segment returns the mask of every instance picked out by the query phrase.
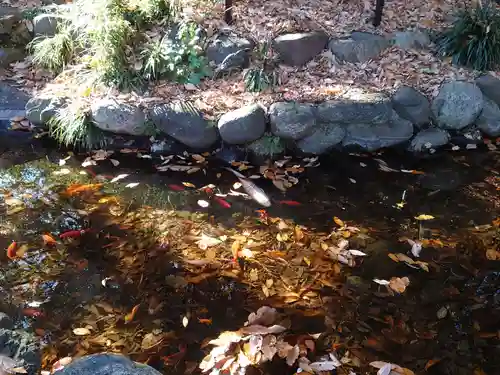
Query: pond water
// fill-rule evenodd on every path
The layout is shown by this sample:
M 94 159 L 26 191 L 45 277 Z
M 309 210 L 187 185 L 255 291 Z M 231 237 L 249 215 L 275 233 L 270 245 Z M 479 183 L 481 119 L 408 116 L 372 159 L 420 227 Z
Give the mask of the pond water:
M 1 211 L 0 242 L 7 251 L 1 257 L 0 288 L 2 309 L 14 317 L 18 327 L 34 332 L 44 345 L 44 369 L 48 371 L 58 358 L 105 351 L 118 351 L 167 373 L 192 373 L 206 351 L 202 343 L 226 330 L 240 329 L 249 313 L 264 305 L 277 307 L 290 317 L 293 332 L 323 332 L 317 350 L 333 350 L 352 359 L 345 365 L 358 374 L 377 372 L 366 364 L 374 360 L 394 362 L 419 374 L 500 374 L 500 272 L 500 253 L 499 206 L 500 172 L 498 152 L 485 150 L 441 154 L 428 159 L 413 159 L 387 153 L 373 155 L 335 154 L 326 159 L 309 162 L 287 160 L 275 168 L 287 173 L 295 184 L 282 193 L 269 179 L 260 178 L 253 180 L 269 194 L 274 204 L 266 210 L 240 195 L 225 195 L 232 190 L 239 191 L 236 178 L 213 159 L 183 156 L 201 169 L 192 174 L 176 171 L 156 172 L 166 160 L 139 158 L 134 154 L 112 155 L 82 167 L 85 157 L 57 153 L 0 171 Z M 342 260 L 330 252 L 343 240 L 367 255 Z M 408 277 L 410 283 L 401 294 L 372 281 Z M 261 174 L 258 167 L 236 165 L 248 176 Z M 421 241 L 423 247 L 418 258 L 411 251 L 411 241 Z M 279 365 L 262 368 L 266 372 L 294 372 Z M 420 215 L 428 216 L 426 221 L 414 219 Z

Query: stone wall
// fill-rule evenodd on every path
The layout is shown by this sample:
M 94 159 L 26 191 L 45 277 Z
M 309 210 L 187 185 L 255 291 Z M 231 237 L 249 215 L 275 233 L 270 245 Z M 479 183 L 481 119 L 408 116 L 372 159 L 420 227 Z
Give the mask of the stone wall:
M 365 93 L 354 88 L 341 97 L 318 104 L 291 102 L 277 102 L 267 108 L 259 104 L 250 105 L 224 114 L 214 123 L 207 121 L 199 111 L 187 103 L 178 102 L 156 105 L 147 110 L 113 99 L 102 99 L 91 105 L 92 117 L 95 125 L 106 132 L 135 136 L 144 135 L 153 123 L 158 131 L 157 139 L 171 141 L 197 151 L 209 150 L 223 143 L 244 148 L 258 155 L 278 154 L 286 148 L 297 154 L 324 154 L 333 149 L 358 149 L 370 151 L 391 147 L 404 148 L 413 153 L 432 153 L 437 149 L 450 143 L 475 144 L 483 141 L 483 136 L 492 137 L 500 136 L 500 80 L 486 74 L 474 82 L 456 81 L 444 83 L 432 103 L 414 88 L 401 86 L 392 97 L 377 93 Z M 64 98 L 33 98 L 26 104 L 26 116 L 32 123 L 40 125 L 46 123 L 65 102 Z

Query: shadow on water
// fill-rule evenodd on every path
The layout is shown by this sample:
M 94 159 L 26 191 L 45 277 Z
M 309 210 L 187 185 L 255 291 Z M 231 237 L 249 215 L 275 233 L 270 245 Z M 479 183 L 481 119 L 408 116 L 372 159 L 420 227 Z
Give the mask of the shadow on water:
M 328 232 L 334 225 L 333 216 L 367 230 L 368 235 L 351 238 L 351 248 L 359 248 L 369 254 L 357 268 L 343 268 L 341 278 L 317 290 L 322 305 L 277 302 L 241 279 L 209 268 L 195 275 L 178 254 L 189 254 L 189 248 L 173 250 L 167 238 L 179 230 L 189 231 L 210 222 L 220 233 L 245 223 L 245 217 L 256 217 L 257 204 L 239 197 L 228 197 L 230 209 L 213 203 L 207 208 L 199 207 L 197 200 L 211 200 L 204 191 L 187 187 L 181 191 L 173 191 L 169 185 L 187 182 L 199 188 L 210 183 L 226 193 L 237 179 L 215 162 L 205 171 L 191 175 L 175 172 L 158 174 L 154 166 L 159 160 L 142 160 L 125 155 L 119 158 L 120 166 L 115 168 L 107 159 L 90 168 L 96 177 L 80 173 L 83 159 L 71 158 L 62 166 L 42 160 L 13 167 L 0 173 L 0 189 L 4 191 L 0 244 L 6 248 L 13 240 L 27 247 L 22 259 L 13 261 L 2 255 L 3 272 L 0 282 L 4 308 L 17 314 L 19 327 L 34 330 L 46 345 L 46 367 L 57 358 L 107 350 L 123 352 L 167 372 L 185 370 L 201 359 L 200 345 L 204 339 L 241 326 L 249 312 L 266 303 L 279 305 L 291 316 L 299 332 L 326 331 L 323 346 L 349 351 L 364 361 L 383 359 L 423 372 L 430 359 L 438 361 L 427 372 L 432 375 L 470 374 L 477 365 L 490 374 L 499 373 L 499 364 L 494 360 L 499 354 L 500 268 L 484 257 L 486 247 L 500 244 L 498 231 L 481 242 L 467 228 L 490 223 L 499 213 L 499 203 L 495 185 L 490 182 L 499 163 L 497 154 L 485 152 L 440 155 L 432 159 L 416 160 L 388 153 L 374 156 L 335 154 L 321 161 L 321 167 L 307 169 L 299 177 L 300 182 L 284 194 L 262 179 L 256 182 L 270 194 L 275 204 L 267 210 L 269 216 L 290 219 L 309 228 L 310 233 Z M 420 259 L 429 265 L 429 273 L 391 261 L 387 253 L 408 253 L 409 246 L 401 237 L 416 238 L 420 235 L 445 242 L 444 246 L 429 246 L 423 250 Z M 59 194 L 73 184 L 97 184 L 100 176 L 128 174 L 123 180 L 76 196 Z M 372 282 L 372 278 L 389 279 L 396 276 L 410 276 L 412 285 L 403 295 L 391 295 Z M 54 237 L 69 231 L 87 231 L 81 235 L 53 244 L 39 237 L 48 232 Z M 377 158 L 383 159 L 389 168 L 422 171 L 426 174 L 381 171 Z M 76 337 L 70 331 L 77 327 L 89 327 L 93 336 L 88 339 Z M 148 332 L 162 338 L 161 343 L 150 346 L 143 344 Z M 420 225 L 413 217 L 430 213 L 435 219 Z M 127 319 L 134 306 L 139 306 L 131 323 Z M 54 154 L 47 157 L 58 164 L 62 156 Z M 283 200 L 300 202 L 294 206 L 278 203 Z M 132 188 L 129 183 L 140 183 Z

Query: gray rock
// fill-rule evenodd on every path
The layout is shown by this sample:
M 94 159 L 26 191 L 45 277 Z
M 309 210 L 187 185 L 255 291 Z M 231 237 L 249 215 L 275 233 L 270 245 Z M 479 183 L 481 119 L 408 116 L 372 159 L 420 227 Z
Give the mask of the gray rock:
M 182 144 L 174 139 L 166 137 L 162 139 L 156 140 L 150 144 L 150 152 L 155 154 L 170 155 L 177 154 L 181 154 L 186 150 L 186 146 Z
M 396 92 L 392 98 L 392 104 L 399 116 L 411 122 L 418 127 L 421 127 L 430 123 L 432 114 L 430 103 L 424 95 L 413 88 L 408 86 L 401 86 Z
M 219 119 L 218 124 L 219 132 L 221 136 L 222 140 L 230 144 L 245 144 L 259 139 L 264 133 L 266 129 L 266 113 L 263 107 L 257 104 L 255 104 L 232 111 L 225 114 Z
M 75 360 L 58 372 L 59 375 L 161 375 L 161 373 L 149 366 L 134 362 L 122 355 L 107 353 L 100 354 L 95 354 L 82 357 Z
M 483 94 L 494 102 L 498 105 L 500 105 L 500 79 L 488 74 L 487 75 L 483 75 L 479 77 L 475 80 L 476 85 L 480 88 Z
M 240 69 L 245 68 L 249 66 L 250 58 L 250 49 L 243 49 L 233 53 L 229 54 L 223 61 L 223 62 L 218 65 L 215 70 L 215 77 L 218 78 L 227 72 L 229 74 Z
M 346 133 L 345 127 L 335 124 L 321 124 L 312 134 L 298 141 L 297 146 L 303 153 L 319 155 L 330 150 L 341 143 Z
M 33 20 L 33 30 L 36 37 L 41 35 L 46 36 L 53 36 L 57 33 L 58 29 L 58 25 L 63 19 L 62 15 L 52 14 L 41 14 L 36 16 Z
M 394 44 L 400 48 L 405 50 L 412 49 L 424 49 L 430 46 L 431 42 L 429 35 L 425 32 L 416 30 L 417 31 L 404 31 L 395 33 L 392 39 Z
M 495 137 L 500 136 L 500 107 L 492 100 L 485 98 L 483 110 L 478 118 L 475 123 L 480 130 L 485 134 L 491 137 Z
M 347 125 L 354 123 L 364 123 L 378 125 L 386 124 L 390 121 L 393 111 L 390 98 L 381 94 L 361 94 L 352 99 L 351 98 L 354 93 L 350 93 L 344 98 L 325 102 L 319 105 L 317 109 L 318 119 L 320 122 L 331 123 L 338 123 Z
M 378 56 L 383 50 L 389 46 L 389 40 L 381 36 L 369 33 L 359 32 L 353 32 L 350 38 L 334 39 L 330 41 L 328 47 L 335 56 L 342 61 L 344 61 L 352 63 L 365 62 Z
M 0 67 L 6 68 L 10 66 L 10 64 L 24 59 L 25 57 L 25 52 L 24 50 L 20 48 L 8 47 L 0 47 Z
M 428 151 L 431 149 L 435 149 L 441 146 L 448 144 L 450 140 L 450 134 L 445 130 L 437 128 L 428 128 L 417 133 L 413 139 L 412 139 L 408 149 L 411 152 L 418 153 Z
M 310 104 L 305 104 L 293 102 L 279 102 L 272 104 L 269 110 L 269 114 L 272 134 L 285 139 L 298 140 L 311 134 L 316 124 L 315 107 Z
M 36 125 L 42 125 L 47 123 L 57 112 L 61 108 L 66 104 L 66 98 L 58 97 L 36 97 L 29 100 L 26 104 L 25 108 L 26 114 L 26 118 Z
M 347 133 L 342 143 L 344 147 L 356 146 L 368 151 L 374 151 L 378 149 L 394 146 L 408 141 L 413 135 L 413 124 L 407 120 L 401 119 L 394 110 L 391 120 L 385 124 L 361 123 L 356 123 L 348 125 L 346 129 Z
M 213 62 L 217 65 L 221 64 L 228 55 L 238 52 L 238 51 L 247 49 L 252 50 L 256 44 L 254 42 L 248 39 L 241 38 L 237 36 L 230 34 L 223 34 L 225 33 L 219 35 L 213 40 L 209 43 L 206 49 L 206 56 L 208 60 Z
M 432 103 L 432 110 L 438 126 L 444 129 L 459 130 L 473 123 L 477 118 L 483 109 L 484 101 L 482 93 L 478 86 L 472 83 L 461 81 L 454 81 L 442 85 L 437 96 Z
M 302 66 L 311 60 L 319 54 L 325 49 L 328 42 L 328 35 L 323 32 L 310 32 L 308 33 L 303 33 L 287 34 L 279 36 L 272 41 L 273 48 L 277 53 L 280 61 L 287 65 L 294 66 Z
M 6 314 L 2 312 L 0 312 L 0 328 L 5 329 L 12 329 L 14 325 L 14 324 L 11 318 Z
M 5 6 L 0 6 L 0 34 L 10 34 L 15 26 L 21 19 L 21 14 L 18 8 L 16 8 Z
M 102 99 L 95 102 L 91 105 L 92 120 L 96 127 L 113 133 L 135 135 L 144 135 L 147 131 L 146 117 L 143 111 L 138 107 L 125 103 L 109 98 L 111 99 Z
M 40 348 L 36 338 L 32 335 L 23 331 L 17 331 L 1 328 L 0 331 L 0 352 L 4 355 L 10 357 L 19 363 L 19 366 L 24 368 L 27 371 L 28 375 L 33 375 L 38 374 L 41 364 Z
M 165 104 L 154 106 L 150 114 L 151 119 L 158 129 L 189 147 L 196 149 L 207 149 L 214 145 L 218 138 L 217 130 L 214 126 L 210 124 L 202 117 L 201 113 L 190 105 L 185 103 L 177 103 L 169 105 Z
M 0 83 L 0 120 L 8 120 L 16 116 L 24 116 L 26 112 L 25 109 L 26 104 L 29 100 L 29 96 L 20 90 L 5 83 Z

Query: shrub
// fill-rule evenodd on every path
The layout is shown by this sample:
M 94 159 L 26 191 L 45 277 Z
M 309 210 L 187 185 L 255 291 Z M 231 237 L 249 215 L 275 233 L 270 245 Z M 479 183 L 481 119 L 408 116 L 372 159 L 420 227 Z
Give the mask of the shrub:
M 438 52 L 443 56 L 451 56 L 453 64 L 472 67 L 477 70 L 488 70 L 493 69 L 500 64 L 500 13 L 493 5 L 478 5 L 474 8 L 470 9 L 465 9 L 458 12 L 456 20 L 452 27 L 439 36 L 436 42 L 438 48 Z
M 270 51 L 270 43 L 266 41 L 261 44 L 257 50 L 255 62 L 255 66 L 248 69 L 244 75 L 244 81 L 246 90 L 252 92 L 260 92 L 273 87 L 279 84 L 279 75 L 275 68 Z
M 55 116 L 49 120 L 49 135 L 61 144 L 65 146 L 72 146 L 88 150 L 96 147 L 100 148 L 105 145 L 105 138 L 102 131 L 94 126 L 90 119 L 90 111 L 86 109 L 82 104 L 75 102 L 57 110 Z

